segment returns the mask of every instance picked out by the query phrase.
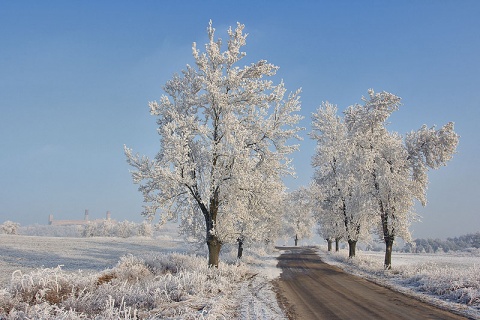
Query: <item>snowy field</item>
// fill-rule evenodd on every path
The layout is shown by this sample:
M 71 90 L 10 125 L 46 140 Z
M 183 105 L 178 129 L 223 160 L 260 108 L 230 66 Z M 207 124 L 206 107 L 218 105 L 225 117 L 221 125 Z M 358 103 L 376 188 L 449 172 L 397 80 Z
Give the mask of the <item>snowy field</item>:
M 207 268 L 206 253 L 195 257 L 189 245 L 167 233 L 151 238 L 80 238 L 13 235 L 0 235 L 0 318 L 15 319 L 33 318 L 52 319 L 84 319 L 88 318 L 109 319 L 157 318 L 178 319 L 284 319 L 277 302 L 269 280 L 279 275 L 276 258 L 278 252 L 270 253 L 246 250 L 241 264 L 235 261 L 234 251 L 225 248 L 218 271 Z
M 354 259 L 348 259 L 348 250 L 342 250 L 338 253 L 327 252 L 326 247 L 320 247 L 318 253 L 325 262 L 338 266 L 347 272 L 357 275 L 382 285 L 415 297 L 420 300 L 425 301 L 444 309 L 451 310 L 472 319 L 480 319 L 480 251 L 474 250 L 467 252 L 453 252 L 438 254 L 392 253 L 392 270 L 387 271 L 383 270 L 384 252 L 358 251 Z
M 279 276 L 280 270 L 276 268 L 278 252 L 271 252 L 246 250 L 241 265 L 235 259 L 235 247 L 222 248 L 221 263 L 218 270 L 209 270 L 206 266 L 206 251 L 194 256 L 196 249 L 177 237 L 175 229 L 171 228 L 155 234 L 154 238 L 142 237 L 126 238 L 96 237 L 92 238 L 13 235 L 0 235 L 0 319 L 40 318 L 45 319 L 110 319 L 155 318 L 178 319 L 286 319 L 277 302 L 270 280 Z M 337 253 L 327 253 L 324 247 L 319 247 L 318 254 L 328 263 L 337 265 L 347 271 L 413 296 L 446 309 L 454 310 L 472 319 L 480 319 L 480 252 L 476 251 L 458 253 L 430 254 L 393 253 L 393 270 L 383 271 L 383 252 L 359 251 L 353 260 L 347 259 L 347 249 Z
M 154 253 L 186 252 L 184 244 L 180 241 L 148 238 L 81 238 L 59 237 L 44 237 L 15 235 L 15 236 L 0 234 L 0 284 L 2 288 L 8 285 L 15 270 L 19 270 L 24 273 L 29 272 L 41 267 L 54 268 L 60 265 L 64 271 L 101 271 L 115 266 L 122 256 L 129 254 L 141 256 Z

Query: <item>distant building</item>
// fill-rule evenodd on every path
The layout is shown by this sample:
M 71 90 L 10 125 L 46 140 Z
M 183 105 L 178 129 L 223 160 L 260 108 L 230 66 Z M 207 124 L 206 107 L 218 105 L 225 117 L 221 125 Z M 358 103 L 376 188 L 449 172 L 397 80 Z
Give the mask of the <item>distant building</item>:
M 89 218 L 89 213 L 88 208 L 85 212 L 84 220 L 54 220 L 53 214 L 49 214 L 49 225 L 53 225 L 57 226 L 64 225 L 85 225 L 90 221 Z M 107 211 L 106 216 L 106 220 L 110 220 L 111 219 L 111 215 L 110 211 Z

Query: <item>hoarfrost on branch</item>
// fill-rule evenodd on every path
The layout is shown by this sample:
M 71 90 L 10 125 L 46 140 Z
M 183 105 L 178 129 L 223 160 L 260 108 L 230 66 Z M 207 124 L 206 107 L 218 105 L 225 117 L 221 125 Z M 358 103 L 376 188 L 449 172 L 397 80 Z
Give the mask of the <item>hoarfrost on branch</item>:
M 205 52 L 201 52 L 194 43 L 192 48 L 195 66 L 188 66 L 164 85 L 165 94 L 160 99 L 149 104 L 151 114 L 157 117 L 160 150 L 154 159 L 134 155 L 131 149 L 124 147 L 128 163 L 135 169 L 132 173 L 134 183 L 139 184 L 145 203 L 144 215 L 152 219 L 158 213 L 162 222 L 180 217 L 182 231 L 196 239 L 205 238 L 209 249 L 209 265 L 218 265 L 218 255 L 222 243 L 233 242 L 240 236 L 255 240 L 268 238 L 275 220 L 272 216 L 278 212 L 277 206 L 285 189 L 280 177 L 295 173 L 288 156 L 299 147 L 288 143 L 293 138 L 299 138 L 297 123 L 302 117 L 296 113 L 300 110 L 299 90 L 287 95 L 283 81 L 276 85 L 268 78 L 276 74 L 278 67 L 263 60 L 241 67 L 236 66 L 246 55 L 241 49 L 246 43 L 247 35 L 243 33 L 244 25 L 238 23 L 236 29 L 228 29 L 227 50 L 222 52 L 222 39 L 215 40 L 215 30 L 210 22 L 208 29 L 209 42 L 205 46 Z
M 409 226 L 417 217 L 414 208 L 414 201 L 418 200 L 422 205 L 426 205 L 426 192 L 428 184 L 427 169 L 436 169 L 447 164 L 455 152 L 459 138 L 454 131 L 454 124 L 450 122 L 440 128 L 423 126 L 418 130 L 411 132 L 404 137 L 397 133 L 388 131 L 387 120 L 393 112 L 398 110 L 401 104 L 399 97 L 387 92 L 376 93 L 369 89 L 367 98 L 362 98 L 364 105 L 353 105 L 347 108 L 343 118 L 337 115 L 337 108 L 325 102 L 313 117 L 313 131 L 311 135 L 317 142 L 317 151 L 311 162 L 316 169 L 312 189 L 318 202 L 317 211 L 317 219 L 321 225 L 320 231 L 326 238 L 342 236 L 350 242 L 357 240 L 373 231 L 381 237 L 386 245 L 385 267 L 390 269 L 392 244 L 397 236 L 409 242 L 410 238 Z M 337 229 L 342 220 L 345 228 Z

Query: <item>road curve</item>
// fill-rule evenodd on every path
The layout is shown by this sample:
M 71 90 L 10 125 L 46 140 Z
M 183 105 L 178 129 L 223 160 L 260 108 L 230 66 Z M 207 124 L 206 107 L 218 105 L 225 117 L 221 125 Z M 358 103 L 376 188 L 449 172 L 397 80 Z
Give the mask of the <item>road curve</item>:
M 346 273 L 337 267 L 324 263 L 312 248 L 278 247 L 285 250 L 278 259 L 278 265 L 282 270 L 281 276 L 275 283 L 278 299 L 280 304 L 290 319 L 326 319 L 330 320 L 337 319 L 386 319 L 390 320 L 397 319 L 440 319 L 444 320 L 453 319 L 468 319 L 452 313 L 444 311 L 410 297 L 375 284 L 363 279 Z

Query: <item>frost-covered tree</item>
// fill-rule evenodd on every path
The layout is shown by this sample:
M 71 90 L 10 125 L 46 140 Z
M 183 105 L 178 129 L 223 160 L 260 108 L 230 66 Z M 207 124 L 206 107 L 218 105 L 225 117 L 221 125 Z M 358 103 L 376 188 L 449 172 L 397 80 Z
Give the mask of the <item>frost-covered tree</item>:
M 82 226 L 82 230 L 81 233 L 83 237 L 122 237 L 124 238 L 136 236 L 140 236 L 151 237 L 153 234 L 153 228 L 150 222 L 145 221 L 140 224 L 135 223 L 127 220 L 120 222 L 113 220 L 108 219 L 104 220 L 97 220 L 89 221 L 86 225 Z
M 125 220 L 115 224 L 114 233 L 115 235 L 119 237 L 126 238 L 136 235 L 137 224 L 133 222 L 126 220 Z
M 423 127 L 417 131 L 413 131 L 404 138 L 397 133 L 388 131 L 386 122 L 390 115 L 400 107 L 400 98 L 387 92 L 376 93 L 369 89 L 369 98 L 363 98 L 364 104 L 350 106 L 345 112 L 344 120 L 338 116 L 335 108 L 326 102 L 313 117 L 313 136 L 317 141 L 317 152 L 312 162 L 316 170 L 314 180 L 318 190 L 320 205 L 316 207 L 319 211 L 317 215 L 324 225 L 325 232 L 333 232 L 335 217 L 343 215 L 346 235 L 352 257 L 352 248 L 361 234 L 366 235 L 373 227 L 383 239 L 386 246 L 385 267 L 390 268 L 393 243 L 397 236 L 410 241 L 409 225 L 417 217 L 413 209 L 415 199 L 426 205 L 427 173 L 428 169 L 436 169 L 450 160 L 456 149 L 458 142 L 458 135 L 454 132 L 453 123 L 449 123 L 440 129 Z M 377 221 L 373 226 L 371 221 Z M 373 220 L 372 215 L 378 217 Z
M 283 206 L 284 226 L 285 235 L 292 237 L 296 247 L 298 244 L 299 239 L 311 238 L 312 234 L 312 230 L 315 223 L 312 214 L 312 209 L 309 190 L 303 186 L 298 189 L 286 194 L 284 204 Z
M 243 244 L 268 243 L 274 241 L 278 237 L 281 228 L 282 206 L 282 200 L 285 190 L 284 185 L 280 178 L 275 176 L 262 175 L 252 181 L 256 182 L 249 187 L 241 190 L 241 197 L 236 198 L 239 200 L 235 206 L 243 212 L 251 213 L 239 220 L 238 217 L 232 216 L 229 227 L 230 231 L 229 242 L 237 241 L 238 245 L 238 252 L 237 257 L 242 258 Z
M 146 221 L 144 221 L 138 226 L 137 235 L 139 236 L 148 237 L 152 237 L 153 235 L 153 228 L 152 224 Z
M 250 229 L 249 219 L 255 219 L 258 214 L 254 192 L 262 182 L 263 177 L 279 177 L 293 172 L 288 155 L 296 150 L 297 146 L 286 143 L 296 136 L 300 129 L 296 126 L 301 117 L 295 113 L 300 111 L 299 90 L 285 97 L 286 90 L 282 81 L 277 86 L 268 78 L 276 74 L 278 67 L 263 60 L 239 68 L 238 63 L 247 55 L 240 50 L 246 43 L 247 35 L 243 33 L 244 25 L 238 24 L 235 30 L 229 29 L 226 50 L 222 51 L 222 40 L 213 38 L 215 30 L 210 23 L 208 30 L 209 41 L 203 54 L 193 43 L 194 66 L 187 66 L 180 75 L 175 75 L 164 87 L 165 94 L 160 100 L 149 104 L 151 114 L 157 117 L 158 131 L 160 138 L 160 150 L 154 159 L 133 155 L 131 149 L 125 148 L 128 163 L 135 169 L 132 173 L 134 183 L 139 184 L 146 204 L 143 214 L 152 219 L 158 212 L 161 216 L 161 222 L 179 217 L 184 230 L 194 235 L 202 232 L 207 243 L 209 254 L 208 265 L 217 266 L 222 243 L 236 241 L 239 233 L 255 233 L 254 230 L 242 230 L 242 226 Z M 272 201 L 263 203 L 267 206 L 281 199 L 275 199 L 278 193 L 272 193 Z M 262 216 L 268 215 L 269 209 Z
M 410 240 L 409 226 L 416 217 L 414 210 L 414 201 L 419 200 L 422 205 L 426 205 L 426 191 L 428 183 L 427 172 L 429 168 L 436 169 L 446 164 L 452 157 L 455 152 L 459 137 L 454 131 L 454 123 L 448 123 L 440 129 L 423 127 L 417 131 L 413 131 L 404 138 L 395 132 L 389 132 L 387 128 L 387 120 L 392 113 L 398 110 L 400 103 L 400 98 L 390 93 L 384 92 L 379 93 L 369 90 L 369 98 L 363 98 L 364 104 L 350 106 L 345 113 L 345 122 L 358 154 L 357 171 L 362 174 L 362 179 L 368 183 L 358 183 L 362 194 L 370 196 L 371 201 L 375 203 L 375 212 L 378 217 L 378 230 L 386 245 L 386 249 L 384 265 L 387 269 L 391 268 L 391 257 L 393 244 L 396 237 L 400 237 L 408 241 Z
M 362 187 L 365 183 L 362 173 L 357 167 L 359 154 L 356 150 L 356 146 L 344 121 L 337 113 L 337 108 L 326 101 L 312 116 L 312 130 L 311 137 L 317 141 L 316 151 L 312 159 L 312 165 L 315 169 L 313 183 L 311 188 L 315 204 L 314 213 L 319 224 L 321 233 L 327 241 L 333 238 L 338 241 L 341 237 L 346 239 L 349 245 L 349 257 L 355 257 L 356 245 L 359 240 L 367 237 L 369 230 L 369 223 L 371 216 L 370 201 L 362 191 Z
M 3 233 L 12 235 L 17 234 L 18 229 L 20 226 L 20 224 L 7 220 L 1 225 L 1 229 L 3 232 Z
M 313 183 L 311 186 L 312 189 L 311 194 L 313 196 L 312 201 L 312 213 L 317 224 L 317 232 L 321 237 L 327 241 L 327 245 L 328 251 L 332 251 L 332 244 L 335 240 L 335 249 L 338 253 L 339 249 L 339 243 L 341 239 L 345 236 L 345 230 L 344 221 L 342 216 L 338 214 L 334 214 L 330 211 L 329 202 L 322 203 L 322 199 L 317 197 L 322 194 L 322 190 L 314 190 L 318 187 Z

